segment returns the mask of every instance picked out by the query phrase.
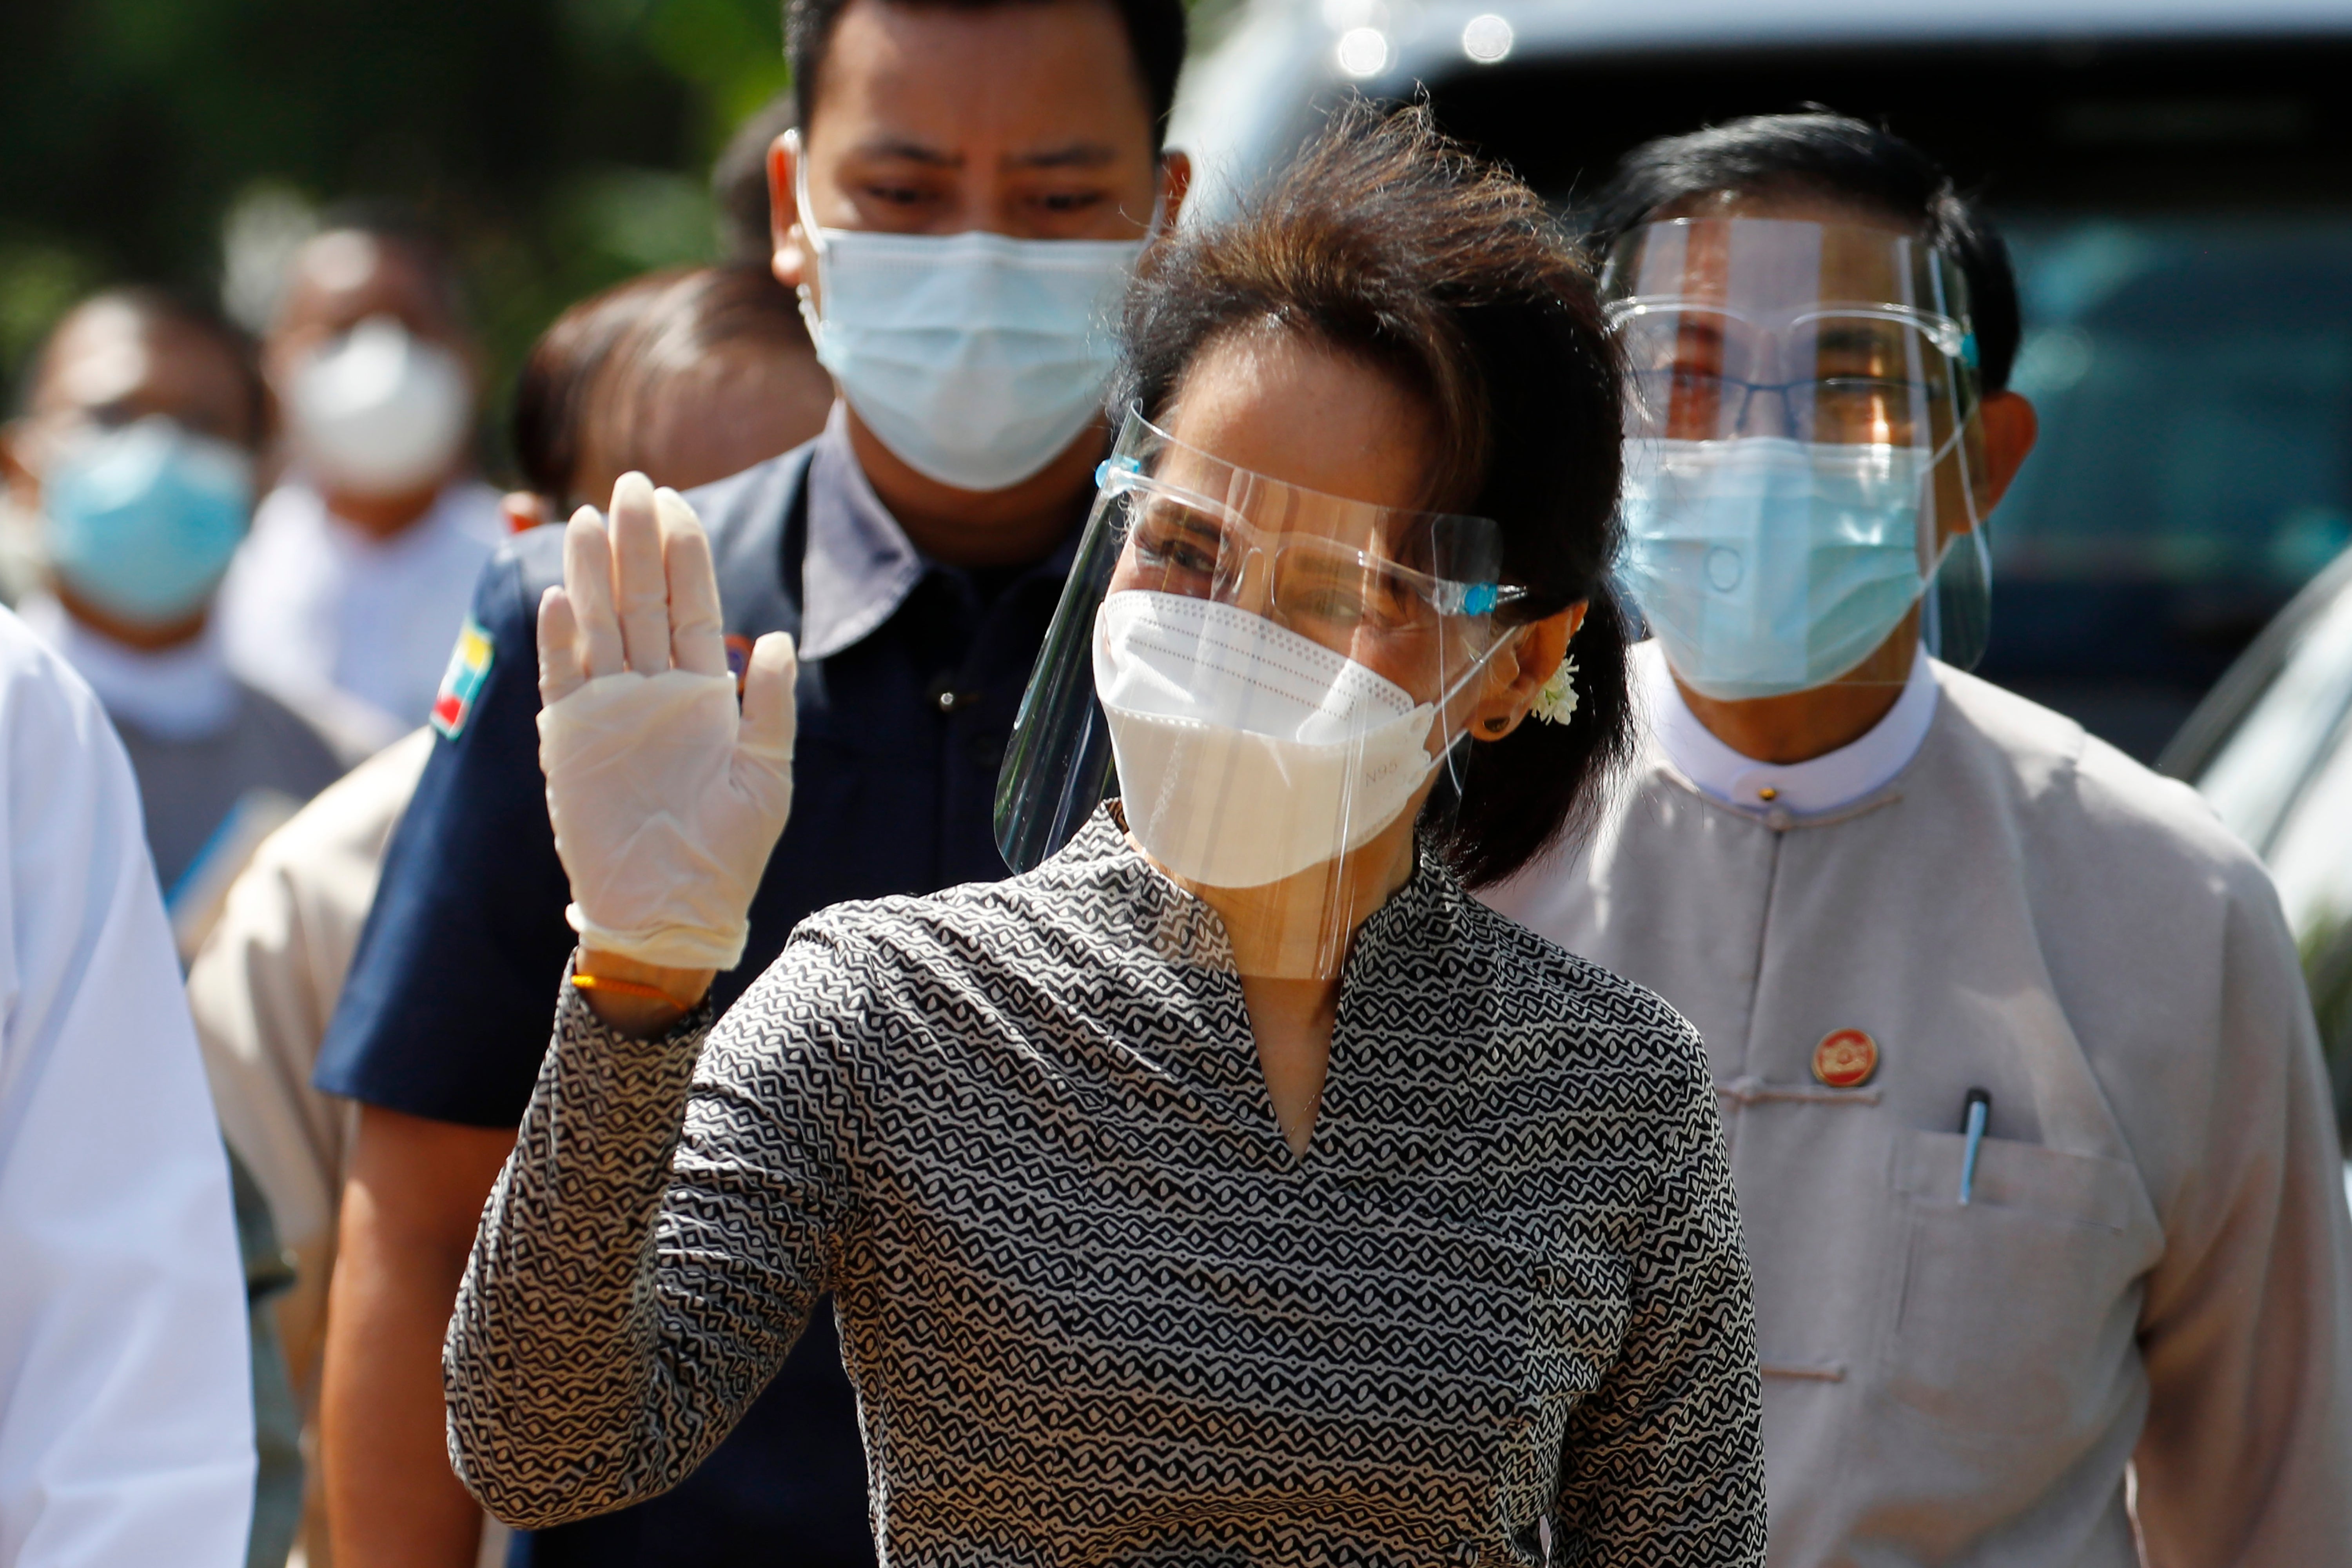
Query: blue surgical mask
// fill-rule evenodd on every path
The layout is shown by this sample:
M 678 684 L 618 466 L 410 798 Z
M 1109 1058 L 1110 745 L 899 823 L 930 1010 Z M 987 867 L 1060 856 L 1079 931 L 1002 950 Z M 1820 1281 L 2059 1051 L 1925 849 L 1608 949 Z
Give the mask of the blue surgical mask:
M 1919 519 L 1933 454 L 1909 447 L 1742 437 L 1706 441 L 1659 439 L 1629 442 L 1622 512 L 1627 541 L 1619 571 L 1678 678 L 1703 695 L 1727 701 L 1778 696 L 1830 683 L 1857 666 L 1893 633 L 1926 586 Z
M 247 527 L 253 502 L 253 468 L 249 456 L 223 441 L 193 434 L 167 417 L 151 416 L 121 427 L 98 432 L 70 443 L 47 467 L 41 484 L 48 561 L 65 586 L 95 607 L 133 624 L 162 625 L 184 618 L 201 607 L 218 584 Z
M 895 456 L 936 482 L 973 492 L 1003 489 L 1036 474 L 1071 444 L 1098 415 L 1117 357 L 1115 317 L 1144 242 L 1020 240 L 979 230 L 943 237 L 819 227 L 807 203 L 804 157 L 796 161 L 795 200 L 801 226 L 815 254 L 821 306 L 803 285 L 800 303 L 819 358 L 864 423 Z
M 802 303 L 818 355 L 862 420 L 896 456 L 937 482 L 974 492 L 1005 489 L 1036 473 L 1067 447 L 1098 414 L 1118 352 L 1113 321 L 1141 245 L 1138 242 L 1018 240 L 982 231 L 940 237 L 831 229 L 814 232 L 822 310 Z

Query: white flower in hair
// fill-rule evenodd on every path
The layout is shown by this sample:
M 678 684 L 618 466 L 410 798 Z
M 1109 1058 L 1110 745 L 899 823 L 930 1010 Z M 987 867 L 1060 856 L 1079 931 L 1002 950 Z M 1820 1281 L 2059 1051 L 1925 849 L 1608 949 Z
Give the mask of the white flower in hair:
M 1564 658 L 1554 673 L 1538 693 L 1530 710 L 1534 717 L 1549 723 L 1567 724 L 1577 709 L 1579 698 L 1572 679 L 1578 667 L 1572 657 Z

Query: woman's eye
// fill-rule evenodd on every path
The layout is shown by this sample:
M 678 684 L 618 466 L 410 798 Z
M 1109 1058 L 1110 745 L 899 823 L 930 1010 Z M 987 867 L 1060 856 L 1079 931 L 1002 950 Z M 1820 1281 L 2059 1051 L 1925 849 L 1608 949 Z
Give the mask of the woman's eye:
M 1163 531 L 1148 532 L 1138 539 L 1138 552 L 1147 561 L 1171 572 L 1204 575 L 1213 573 L 1218 560 L 1214 549 L 1188 531 L 1170 530 Z
M 1283 596 L 1286 611 L 1295 616 L 1339 623 L 1355 623 L 1364 618 L 1365 605 L 1360 594 L 1334 583 L 1301 584 Z
M 917 205 L 926 199 L 927 193 L 917 186 L 871 184 L 866 187 L 866 193 L 872 200 L 885 205 L 906 206 Z
M 1058 215 L 1066 215 L 1085 211 L 1099 205 L 1102 200 L 1101 194 L 1093 192 L 1075 193 L 1048 193 L 1038 198 L 1038 203 L 1049 212 Z

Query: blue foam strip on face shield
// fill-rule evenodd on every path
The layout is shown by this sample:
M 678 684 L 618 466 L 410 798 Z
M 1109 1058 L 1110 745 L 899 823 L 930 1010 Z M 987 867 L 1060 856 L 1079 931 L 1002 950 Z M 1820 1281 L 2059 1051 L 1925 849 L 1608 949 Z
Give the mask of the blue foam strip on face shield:
M 1492 613 L 1501 602 L 1501 587 L 1496 584 L 1456 584 L 1440 582 L 1431 593 L 1432 603 L 1441 614 L 1454 615 L 1485 616 Z

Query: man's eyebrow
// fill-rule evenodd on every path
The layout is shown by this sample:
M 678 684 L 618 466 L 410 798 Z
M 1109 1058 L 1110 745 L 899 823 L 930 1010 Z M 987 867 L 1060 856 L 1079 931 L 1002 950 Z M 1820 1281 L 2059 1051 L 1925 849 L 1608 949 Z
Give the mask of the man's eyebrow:
M 868 159 L 910 162 L 931 167 L 952 169 L 961 165 L 961 158 L 934 147 L 911 140 L 885 137 L 861 143 L 852 150 L 852 156 Z
M 1009 166 L 1020 169 L 1093 168 L 1105 166 L 1116 162 L 1117 151 L 1105 143 L 1077 142 L 1060 147 L 1012 155 L 1003 161 Z
M 1825 323 L 1817 333 L 1816 347 L 1818 352 L 1857 353 L 1901 353 L 1901 330 L 1885 323 L 1853 321 Z
M 1672 338 L 1656 344 L 1671 355 L 1689 352 L 1715 352 L 1719 353 L 1728 347 L 1731 338 L 1718 320 L 1701 316 L 1685 316 L 1675 322 Z M 1663 340 L 1665 334 L 1657 334 Z

